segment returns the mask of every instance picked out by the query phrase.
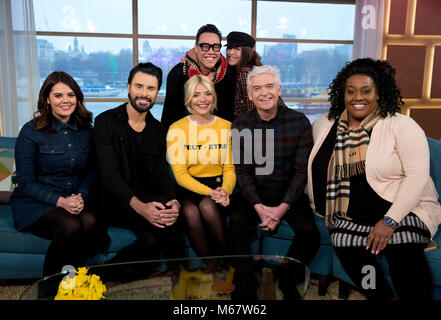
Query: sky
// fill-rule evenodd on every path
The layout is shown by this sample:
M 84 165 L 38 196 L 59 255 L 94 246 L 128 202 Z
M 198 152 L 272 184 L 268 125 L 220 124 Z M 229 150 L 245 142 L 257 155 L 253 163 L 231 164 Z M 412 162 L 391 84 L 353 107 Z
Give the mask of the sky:
M 199 27 L 207 23 L 214 23 L 222 32 L 224 37 L 231 31 L 240 31 L 251 33 L 251 1 L 247 0 L 160 0 L 140 0 L 138 5 L 139 19 L 139 33 L 152 34 L 195 35 Z M 298 38 L 344 40 L 353 40 L 354 15 L 355 5 L 345 5 L 292 3 L 269 1 L 258 2 L 257 15 L 257 37 L 267 37 L 282 38 L 285 34 L 294 35 Z M 131 13 L 131 0 L 34 0 L 35 23 L 37 31 L 116 33 L 130 34 L 132 30 Z M 82 38 L 79 44 L 84 46 L 84 50 L 88 53 L 96 51 L 110 51 L 117 53 L 123 48 L 132 48 L 131 39 L 118 39 L 118 43 L 113 39 Z M 52 37 L 50 41 L 54 43 L 57 49 L 67 50 L 73 39 L 62 37 Z M 165 47 L 187 45 L 188 41 L 183 42 L 166 40 L 154 40 L 152 46 Z M 308 46 L 302 45 L 298 50 L 308 50 Z

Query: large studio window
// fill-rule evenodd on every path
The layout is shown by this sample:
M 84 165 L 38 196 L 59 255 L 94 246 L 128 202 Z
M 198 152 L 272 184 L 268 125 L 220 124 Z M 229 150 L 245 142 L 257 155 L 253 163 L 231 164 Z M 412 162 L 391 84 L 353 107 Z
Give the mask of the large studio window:
M 199 27 L 208 23 L 216 24 L 225 38 L 230 31 L 242 31 L 253 35 L 257 39 L 256 50 L 261 55 L 263 63 L 278 66 L 282 76 L 282 96 L 289 107 L 302 111 L 312 120 L 328 109 L 327 90 L 330 82 L 344 64 L 352 59 L 355 4 L 347 4 L 314 2 L 239 0 L 216 1 L 212 0 L 192 0 L 184 3 L 180 0 L 147 1 L 143 0 L 84 0 L 70 1 L 34 0 L 34 7 L 41 82 L 54 70 L 63 70 L 74 76 L 84 91 L 87 107 L 96 115 L 125 101 L 127 96 L 127 75 L 135 63 L 150 61 L 162 68 L 164 75 L 163 84 L 152 112 L 156 118 L 160 118 L 166 90 L 166 77 L 173 66 L 179 62 L 194 45 L 194 38 Z M 225 56 L 225 47 L 221 51 Z

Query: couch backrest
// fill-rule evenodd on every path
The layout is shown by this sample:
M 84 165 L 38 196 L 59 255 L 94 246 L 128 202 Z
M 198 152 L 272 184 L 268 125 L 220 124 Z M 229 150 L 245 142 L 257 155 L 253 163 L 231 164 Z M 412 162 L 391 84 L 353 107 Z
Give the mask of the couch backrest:
M 14 186 L 14 178 L 16 173 L 15 166 L 15 160 L 14 155 L 16 138 L 12 137 L 0 137 L 0 203 L 8 203 L 10 195 L 13 190 Z
M 430 174 L 434 182 L 437 191 L 440 196 L 438 200 L 441 204 L 441 141 L 436 140 L 431 138 L 427 138 L 429 146 L 430 154 Z M 16 137 L 10 137 L 0 136 L 0 149 L 6 149 L 4 154 L 14 154 L 15 145 Z M 14 167 L 13 172 L 15 169 L 15 165 Z
M 436 140 L 431 138 L 427 138 L 429 146 L 430 154 L 430 173 L 435 185 L 437 191 L 440 196 L 438 200 L 441 204 L 441 141 Z
M 14 137 L 10 137 L 0 136 L 0 149 L 10 149 L 14 150 L 15 148 L 15 144 L 16 138 Z

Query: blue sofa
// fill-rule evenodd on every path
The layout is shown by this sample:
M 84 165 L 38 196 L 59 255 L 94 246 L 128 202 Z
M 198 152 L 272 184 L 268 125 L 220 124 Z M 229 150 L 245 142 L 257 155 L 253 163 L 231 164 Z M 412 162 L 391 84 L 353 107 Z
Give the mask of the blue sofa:
M 34 279 L 41 278 L 45 254 L 50 242 L 28 233 L 19 232 L 14 228 L 10 204 L 0 204 L 0 279 Z M 352 283 L 342 267 L 332 247 L 328 230 L 322 217 L 315 216 L 315 220 L 321 235 L 319 252 L 309 266 L 312 273 L 323 276 L 333 276 L 348 283 Z M 285 255 L 294 236 L 293 232 L 283 220 L 275 233 L 256 231 L 256 236 L 252 246 L 252 253 Z M 113 227 L 109 227 L 108 233 L 111 240 L 108 249 L 89 259 L 88 265 L 100 264 L 111 258 L 122 248 L 134 241 L 135 237 L 130 230 Z M 441 248 L 425 253 L 434 277 L 434 299 L 441 299 Z M 431 173 L 438 191 L 441 195 L 441 142 L 428 138 L 431 152 Z M 9 152 L 9 156 L 13 154 L 15 138 L 5 137 L 0 137 L 0 162 L 2 157 L 2 152 Z M 186 237 L 184 237 L 186 255 L 190 257 L 196 256 L 191 248 Z M 435 237 L 436 241 L 441 245 L 441 226 Z M 382 265 L 387 269 L 387 264 L 384 260 Z
M 0 279 L 37 279 L 42 277 L 43 266 L 45 255 L 51 241 L 37 237 L 32 234 L 23 232 L 18 232 L 14 226 L 10 204 L 2 202 L 2 193 L 12 191 L 12 182 L 7 182 L 11 185 L 7 191 L 0 191 Z M 133 242 L 136 238 L 130 230 L 111 226 L 108 230 L 108 234 L 110 238 L 110 244 L 106 250 L 92 257 L 88 260 L 87 265 L 95 265 L 104 263 L 113 257 L 119 250 Z M 11 179 L 15 166 L 13 165 L 15 144 L 15 138 L 11 137 L 0 137 L 0 180 Z M 185 249 L 184 254 L 189 257 L 197 257 L 189 244 L 188 239 L 184 236 L 183 240 Z M 256 237 L 252 244 L 252 251 L 258 254 L 260 241 Z M 5 181 L 0 181 L 0 187 L 5 187 Z M 261 233 L 256 233 L 256 236 L 261 236 Z

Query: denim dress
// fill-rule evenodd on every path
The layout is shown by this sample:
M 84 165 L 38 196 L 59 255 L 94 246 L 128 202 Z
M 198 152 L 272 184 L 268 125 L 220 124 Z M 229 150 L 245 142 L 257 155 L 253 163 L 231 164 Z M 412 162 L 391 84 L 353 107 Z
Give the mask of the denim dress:
M 17 138 L 15 148 L 15 155 L 18 186 L 14 190 L 10 200 L 16 229 L 21 231 L 29 226 L 46 213 L 55 209 L 60 196 L 66 197 L 80 192 L 86 204 L 95 175 L 95 165 L 91 156 L 92 138 L 92 128 L 80 129 L 72 122 L 64 123 L 56 119 L 53 133 L 47 133 L 40 131 L 35 131 L 31 120 L 23 126 Z

